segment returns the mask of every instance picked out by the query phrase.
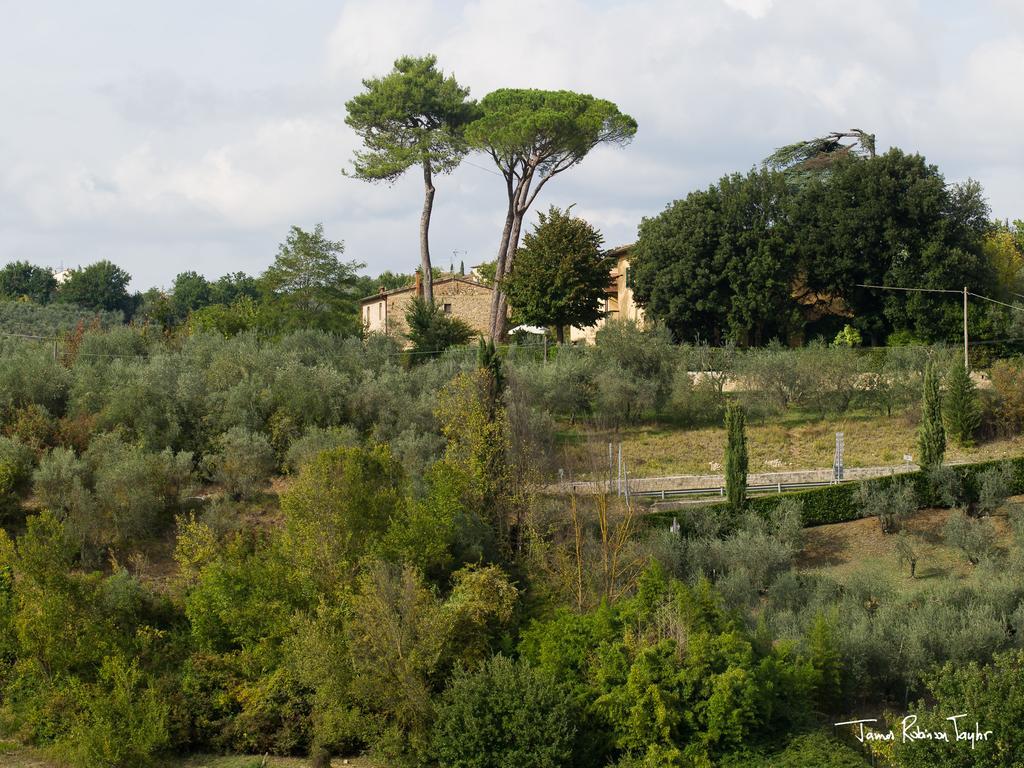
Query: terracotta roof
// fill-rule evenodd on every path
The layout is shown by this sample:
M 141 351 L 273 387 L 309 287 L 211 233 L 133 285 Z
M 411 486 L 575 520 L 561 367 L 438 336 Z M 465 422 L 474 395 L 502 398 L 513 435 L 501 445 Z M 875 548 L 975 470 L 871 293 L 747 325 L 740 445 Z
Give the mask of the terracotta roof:
M 403 287 L 377 293 L 360 299 L 360 304 L 377 300 L 381 298 L 407 292 L 414 291 L 416 287 L 414 283 Z M 491 286 L 460 276 L 452 276 L 434 280 L 433 285 L 435 286 L 451 282 L 460 282 L 477 287 L 484 288 L 488 290 L 492 290 Z

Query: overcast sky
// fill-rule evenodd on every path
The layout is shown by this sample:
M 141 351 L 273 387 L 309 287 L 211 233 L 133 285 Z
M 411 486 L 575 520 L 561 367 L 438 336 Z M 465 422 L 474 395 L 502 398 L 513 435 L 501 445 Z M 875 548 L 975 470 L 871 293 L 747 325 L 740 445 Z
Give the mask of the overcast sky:
M 859 0 L 841 3 L 824 0 L 480 0 L 476 2 L 268 0 L 36 0 L 0 0 L 0 263 L 21 258 L 49 266 L 77 266 L 108 257 L 133 274 L 133 287 L 168 286 L 178 272 L 192 268 L 212 278 L 236 269 L 258 274 L 271 262 L 290 225 L 324 223 L 329 237 L 346 242 L 346 257 L 367 263 L 367 273 L 414 268 L 422 187 L 414 174 L 389 188 L 342 177 L 358 139 L 344 124 L 344 101 L 358 91 L 361 78 L 386 72 L 397 55 L 431 53 L 478 97 L 501 86 L 574 89 L 612 100 L 640 123 L 635 141 L 627 147 L 602 149 L 547 186 L 537 205 L 569 205 L 601 229 L 609 246 L 633 241 L 640 219 L 728 172 L 748 169 L 781 144 L 855 126 L 876 133 L 880 151 L 892 146 L 921 152 L 954 182 L 971 176 L 983 182 L 995 217 L 1024 218 L 1024 7 L 1020 0 Z M 451 176 L 438 179 L 431 245 L 436 266 L 493 259 L 503 218 L 504 188 L 484 157 L 472 156 Z

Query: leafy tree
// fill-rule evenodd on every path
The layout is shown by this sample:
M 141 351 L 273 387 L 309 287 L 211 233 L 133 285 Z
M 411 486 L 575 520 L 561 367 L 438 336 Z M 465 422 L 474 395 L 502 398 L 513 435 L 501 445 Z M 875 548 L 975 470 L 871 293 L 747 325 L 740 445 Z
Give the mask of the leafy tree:
M 82 268 L 72 270 L 64 283 L 60 285 L 57 295 L 59 300 L 76 304 L 86 309 L 112 311 L 121 311 L 130 316 L 134 308 L 132 299 L 127 290 L 131 278 L 129 274 L 109 261 L 103 260 Z
M 968 446 L 973 444 L 973 436 L 981 422 L 981 408 L 978 398 L 976 387 L 965 365 L 955 363 L 946 379 L 946 391 L 944 399 L 945 422 L 948 433 L 959 446 Z
M 917 499 L 913 484 L 905 481 L 901 481 L 886 486 L 876 483 L 862 482 L 857 491 L 857 501 L 860 507 L 862 517 L 877 517 L 882 532 L 886 534 L 897 533 L 901 531 L 907 518 L 918 508 Z
M 997 532 L 989 518 L 971 518 L 961 510 L 954 510 L 950 515 L 944 530 L 945 537 L 948 544 L 961 550 L 965 557 L 972 565 L 976 565 L 993 553 L 998 536 Z
M 725 471 L 726 494 L 730 505 L 734 510 L 739 511 L 745 506 L 747 485 L 748 455 L 745 431 L 745 412 L 741 405 L 731 402 L 725 410 L 725 424 L 727 435 L 727 442 L 724 461 Z
M 45 304 L 49 302 L 57 288 L 57 284 L 51 270 L 41 267 L 35 266 L 26 261 L 17 261 L 6 264 L 0 271 L 0 297 L 11 299 L 19 299 L 23 297 L 40 304 Z
M 918 439 L 919 458 L 918 465 L 927 470 L 942 464 L 946 446 L 946 440 L 942 417 L 942 394 L 940 388 L 939 376 L 934 362 L 929 361 L 925 369 L 923 389 L 921 422 Z
M 635 295 L 650 317 L 665 322 L 677 340 L 703 338 L 717 345 L 730 340 L 742 344 L 761 344 L 799 329 L 793 318 L 796 307 L 791 295 L 796 275 L 790 252 L 787 205 L 789 189 L 781 174 L 764 170 L 724 177 L 716 184 L 669 205 L 664 212 L 641 223 L 631 265 Z
M 175 313 L 179 320 L 186 318 L 193 311 L 213 303 L 211 285 L 205 277 L 194 271 L 187 271 L 177 275 L 174 280 L 172 290 L 172 302 Z
M 438 703 L 433 734 L 433 754 L 445 765 L 454 768 L 498 768 L 515 765 L 524 768 L 546 768 L 571 764 L 575 735 L 574 721 L 576 716 L 571 702 L 554 682 L 522 660 L 515 662 L 499 654 L 491 659 L 478 671 L 457 671 Z
M 500 89 L 485 96 L 480 103 L 481 116 L 467 128 L 466 135 L 469 145 L 488 154 L 497 166 L 506 183 L 507 211 L 496 259 L 496 281 L 498 285 L 511 273 L 518 247 L 523 218 L 542 188 L 555 176 L 579 164 L 594 147 L 603 144 L 627 144 L 638 129 L 636 120 L 622 113 L 612 102 L 569 91 L 548 91 L 529 89 Z M 500 339 L 504 335 L 507 319 L 507 298 L 500 287 L 494 292 L 491 309 L 491 336 Z
M 346 122 L 363 139 L 365 150 L 355 154 L 354 173 L 358 179 L 393 182 L 413 165 L 421 166 L 424 185 L 424 200 L 420 223 L 420 246 L 425 299 L 433 303 L 432 274 L 429 246 L 429 226 L 435 193 L 434 174 L 454 171 L 468 150 L 464 136 L 465 127 L 475 116 L 475 103 L 466 100 L 470 90 L 459 85 L 452 74 L 447 77 L 436 67 L 436 56 L 429 55 L 420 58 L 405 56 L 395 61 L 393 71 L 384 77 L 363 80 L 365 91 L 348 101 Z
M 1024 652 L 1015 649 L 997 654 L 992 664 L 981 664 L 974 660 L 967 662 L 948 662 L 927 678 L 928 701 L 918 701 L 910 710 L 918 717 L 917 726 L 924 731 L 945 731 L 953 743 L 931 740 L 895 740 L 893 753 L 894 763 L 909 768 L 1000 768 L 1024 763 L 1024 743 L 1011 735 L 1016 733 L 1024 707 Z M 955 742 L 956 733 L 973 731 L 976 722 L 982 731 L 993 731 L 986 740 L 979 739 L 970 746 L 965 742 Z M 959 718 L 955 727 L 947 718 L 966 712 L 968 717 Z
M 588 327 L 604 316 L 603 305 L 606 298 L 610 272 L 615 262 L 614 258 L 601 252 L 603 236 L 584 220 L 570 215 L 569 209 L 562 211 L 552 205 L 547 214 L 539 213 L 539 222 L 531 233 L 527 233 L 517 254 L 514 268 L 501 283 L 516 316 L 526 323 L 544 326 L 555 326 L 558 344 L 564 343 L 565 326 Z
M 343 242 L 327 240 L 322 224 L 317 224 L 311 233 L 296 226 L 292 227 L 274 262 L 261 277 L 264 288 L 272 299 L 280 319 L 279 323 L 284 329 L 311 328 L 355 334 L 358 323 L 358 305 L 354 290 L 357 271 L 366 265 L 353 261 L 343 262 L 339 259 L 344 250 Z
M 1006 224 L 996 223 L 992 230 L 985 237 L 983 247 L 986 258 L 997 276 L 998 283 L 1004 290 L 1004 298 L 1013 298 L 1011 293 L 1020 293 L 1024 285 L 1024 228 L 1015 230 Z
M 276 467 L 276 459 L 272 446 L 264 435 L 252 432 L 241 426 L 236 426 L 219 436 L 214 443 L 214 450 L 205 457 L 205 464 L 214 481 L 220 484 L 228 495 L 234 498 L 250 498 L 261 490 Z
M 994 290 L 995 275 L 984 255 L 982 245 L 990 224 L 982 191 L 976 182 L 948 186 L 939 169 L 921 157 L 894 148 L 870 160 L 841 156 L 833 162 L 827 175 L 815 175 L 793 196 L 790 208 L 792 257 L 808 300 L 821 299 L 821 312 L 835 312 L 839 301 L 854 320 L 850 321 L 872 343 L 881 343 L 892 330 L 907 330 L 918 338 L 931 341 L 956 339 L 962 324 L 960 305 L 941 294 L 890 292 L 860 286 L 865 284 L 910 288 L 955 289 L 967 284 L 978 294 Z M 971 315 L 978 334 L 990 316 L 980 311 Z
M 845 132 L 832 132 L 825 136 L 797 142 L 780 148 L 764 160 L 764 165 L 773 169 L 783 171 L 792 180 L 799 184 L 818 174 L 827 173 L 834 161 L 841 157 L 875 157 L 875 136 L 859 129 L 853 129 Z M 848 139 L 854 139 L 849 145 L 842 142 Z
M 166 748 L 171 740 L 168 725 L 169 705 L 149 679 L 139 670 L 137 661 L 130 662 L 119 656 L 104 658 L 98 682 L 79 691 L 81 711 L 76 713 L 70 731 L 57 747 L 79 768 L 131 768 L 152 763 L 156 754 Z
M 241 271 L 224 275 L 209 285 L 209 303 L 214 304 L 220 304 L 229 305 L 241 297 L 245 296 L 251 299 L 258 299 L 261 295 L 257 278 L 247 275 Z
M 400 524 L 405 518 L 404 476 L 401 467 L 387 447 L 382 445 L 369 448 L 338 448 L 324 452 L 301 469 L 298 478 L 281 497 L 281 508 L 285 516 L 285 546 L 298 571 L 313 584 L 332 586 L 349 576 L 361 555 L 381 551 L 383 537 L 392 523 Z
M 410 303 L 405 315 L 407 329 L 406 336 L 411 343 L 412 363 L 418 364 L 438 356 L 448 348 L 465 344 L 473 337 L 474 331 L 464 320 L 445 313 L 439 304 L 428 302 L 425 297 L 416 296 Z

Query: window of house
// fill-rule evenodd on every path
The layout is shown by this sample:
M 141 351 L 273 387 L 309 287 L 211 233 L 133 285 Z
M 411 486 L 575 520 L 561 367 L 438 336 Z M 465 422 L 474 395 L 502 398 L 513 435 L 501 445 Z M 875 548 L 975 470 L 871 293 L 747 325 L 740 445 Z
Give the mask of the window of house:
M 449 303 L 445 303 L 443 306 L 443 312 L 446 314 L 451 314 L 452 310 L 452 305 Z

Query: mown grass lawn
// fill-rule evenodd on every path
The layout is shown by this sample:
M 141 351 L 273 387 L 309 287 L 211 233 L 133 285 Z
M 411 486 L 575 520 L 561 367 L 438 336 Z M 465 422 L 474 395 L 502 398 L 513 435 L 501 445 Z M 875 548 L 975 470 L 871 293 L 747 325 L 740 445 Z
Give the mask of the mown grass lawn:
M 747 424 L 750 473 L 831 467 L 833 460 L 836 432 L 845 432 L 845 466 L 856 467 L 902 464 L 904 454 L 917 455 L 917 426 L 904 417 L 866 414 L 820 419 L 795 415 L 776 422 Z M 719 426 L 690 429 L 655 425 L 631 427 L 618 430 L 587 430 L 578 426 L 561 434 L 559 463 L 573 478 L 584 479 L 606 476 L 608 463 L 608 442 L 620 443 L 630 476 L 651 477 L 690 474 L 714 474 L 720 471 L 725 445 L 725 430 Z M 1024 437 L 988 441 L 967 450 L 950 445 L 947 450 L 946 461 L 978 461 L 1016 456 L 1024 452 Z

